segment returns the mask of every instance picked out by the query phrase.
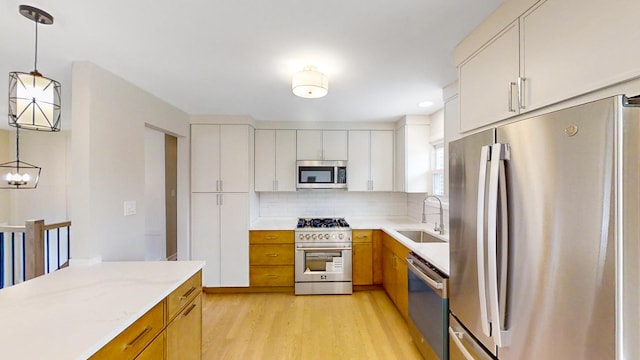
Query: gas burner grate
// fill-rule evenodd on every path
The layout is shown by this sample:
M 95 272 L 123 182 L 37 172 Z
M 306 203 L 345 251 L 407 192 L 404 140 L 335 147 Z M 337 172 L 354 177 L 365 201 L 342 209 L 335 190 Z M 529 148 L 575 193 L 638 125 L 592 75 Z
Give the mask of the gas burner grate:
M 296 228 L 340 228 L 349 227 L 349 225 L 344 218 L 299 218 Z

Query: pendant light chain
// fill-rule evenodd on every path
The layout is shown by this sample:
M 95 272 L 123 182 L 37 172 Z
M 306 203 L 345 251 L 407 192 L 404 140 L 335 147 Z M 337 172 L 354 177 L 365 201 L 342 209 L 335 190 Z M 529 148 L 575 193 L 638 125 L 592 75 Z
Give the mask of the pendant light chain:
M 34 64 L 34 71 L 37 72 L 37 65 L 38 47 L 38 21 L 34 21 L 35 25 L 35 45 Z
M 16 128 L 16 161 L 17 173 L 19 174 L 20 167 L 19 152 L 19 128 Z

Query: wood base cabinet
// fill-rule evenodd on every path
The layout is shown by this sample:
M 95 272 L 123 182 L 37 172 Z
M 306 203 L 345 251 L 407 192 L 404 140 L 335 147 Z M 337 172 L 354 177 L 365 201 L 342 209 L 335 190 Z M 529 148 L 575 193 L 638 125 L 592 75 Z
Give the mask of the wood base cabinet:
M 166 360 L 196 360 L 201 358 L 202 328 L 202 296 L 200 292 L 190 303 L 180 313 L 166 328 L 167 353 Z
M 169 295 L 93 355 L 89 359 L 134 359 L 143 360 L 176 359 L 197 360 L 201 359 L 202 333 L 202 272 L 198 271 Z
M 353 285 L 373 285 L 373 253 L 372 230 L 352 230 L 352 277 Z
M 403 245 L 385 233 L 383 233 L 382 265 L 383 269 L 383 285 L 385 290 L 392 301 L 406 320 L 408 319 L 408 269 L 406 264 L 406 260 L 409 250 Z
M 267 287 L 294 287 L 294 232 L 289 230 L 287 231 L 257 231 L 250 231 L 250 287 L 254 288 Z

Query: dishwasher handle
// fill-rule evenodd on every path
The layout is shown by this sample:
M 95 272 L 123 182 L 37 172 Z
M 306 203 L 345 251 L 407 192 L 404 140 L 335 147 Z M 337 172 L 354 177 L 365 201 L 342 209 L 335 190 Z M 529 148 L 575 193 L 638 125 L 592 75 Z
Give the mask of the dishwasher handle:
M 419 268 L 414 264 L 414 260 L 408 257 L 406 260 L 409 270 L 428 285 L 430 287 L 435 290 L 440 294 L 444 291 L 444 282 L 438 282 L 437 280 L 433 279 L 426 274 Z

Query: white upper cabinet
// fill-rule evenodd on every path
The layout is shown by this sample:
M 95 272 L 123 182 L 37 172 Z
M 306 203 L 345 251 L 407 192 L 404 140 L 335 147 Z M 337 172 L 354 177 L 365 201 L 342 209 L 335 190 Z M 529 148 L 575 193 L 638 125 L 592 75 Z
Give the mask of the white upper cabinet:
M 347 156 L 348 148 L 347 131 L 339 130 L 297 130 L 297 160 L 347 160 Z
M 246 125 L 221 125 L 220 152 L 220 192 L 249 192 L 250 150 L 250 127 Z
M 518 113 L 517 99 L 519 70 L 519 31 L 518 22 L 515 21 L 493 39 L 483 48 L 459 67 L 461 131 L 465 132 L 509 117 Z
M 249 174 L 250 128 L 246 125 L 210 125 L 192 124 L 191 129 L 191 192 L 249 192 Z
M 394 189 L 395 191 L 413 193 L 422 193 L 431 192 L 431 180 L 429 176 L 431 157 L 431 150 L 432 146 L 429 143 L 429 132 L 430 126 L 425 124 L 406 124 L 396 130 L 396 152 L 395 175 L 396 179 Z
M 296 130 L 255 130 L 255 190 L 260 192 L 271 191 L 296 191 Z
M 371 190 L 376 191 L 393 191 L 393 185 L 394 169 L 393 165 L 394 155 L 394 136 L 393 131 L 371 131 Z
M 640 40 L 639 20 L 636 2 L 625 0 L 588 0 L 580 2 L 580 7 L 573 0 L 542 0 L 522 13 L 509 15 L 517 17 L 509 19 L 505 16 L 491 16 L 468 38 L 472 42 L 485 35 L 482 31 L 488 23 L 495 25 L 503 21 L 511 23 L 496 35 L 487 33 L 487 42 L 459 64 L 460 131 L 464 132 L 482 127 L 513 116 L 554 104 L 610 86 L 640 76 L 640 67 L 637 60 L 640 56 L 640 48 L 636 45 Z M 506 13 L 509 8 L 515 8 L 515 1 L 507 1 L 495 14 Z M 469 53 L 469 43 L 463 42 L 458 46 Z
M 220 159 L 219 155 L 220 147 L 220 126 L 216 125 L 191 125 L 191 192 L 214 192 L 218 191 L 220 175 Z
M 370 185 L 370 168 L 371 156 L 370 135 L 370 131 L 349 131 L 348 152 L 349 159 L 347 173 L 348 191 L 367 191 L 371 190 Z
M 636 77 L 640 75 L 640 67 L 637 62 L 640 57 L 640 19 L 637 2 L 626 0 L 593 0 L 581 2 L 579 7 L 573 0 L 550 0 L 542 2 L 521 17 L 523 53 L 522 70 L 525 81 L 525 102 L 528 109 L 534 109 Z
M 393 131 L 349 131 L 349 154 L 348 169 L 347 173 L 348 187 L 348 191 L 393 191 Z

